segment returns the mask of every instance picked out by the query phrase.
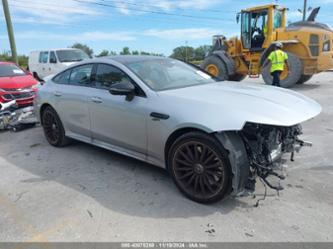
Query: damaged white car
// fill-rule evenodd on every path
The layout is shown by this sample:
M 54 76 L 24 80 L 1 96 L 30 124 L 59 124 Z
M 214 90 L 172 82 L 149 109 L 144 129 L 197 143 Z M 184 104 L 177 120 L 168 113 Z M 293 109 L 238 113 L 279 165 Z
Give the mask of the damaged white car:
M 55 146 L 64 146 L 70 138 L 82 141 L 130 156 L 167 169 L 181 192 L 194 201 L 205 203 L 218 201 L 229 195 L 236 195 L 246 189 L 254 190 L 255 180 L 259 177 L 276 190 L 281 188 L 267 181 L 268 176 L 284 177 L 277 172 L 276 161 L 285 153 L 293 153 L 306 143 L 297 138 L 301 133 L 301 123 L 314 117 L 320 113 L 322 107 L 314 101 L 296 92 L 269 86 L 251 86 L 237 83 L 221 82 L 196 68 L 179 61 L 167 58 L 136 56 L 120 56 L 89 60 L 75 65 L 56 75 L 40 88 L 36 101 L 37 110 L 48 142 Z

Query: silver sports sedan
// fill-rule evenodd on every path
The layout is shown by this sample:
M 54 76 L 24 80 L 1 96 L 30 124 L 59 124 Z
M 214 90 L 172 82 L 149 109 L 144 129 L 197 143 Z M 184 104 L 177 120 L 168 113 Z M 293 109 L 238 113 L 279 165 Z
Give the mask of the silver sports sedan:
M 246 190 L 254 191 L 256 179 L 260 178 L 271 188 L 282 190 L 281 185 L 273 184 L 270 180 L 273 176 L 281 180 L 285 177 L 279 173 L 281 154 L 294 152 L 307 143 L 297 138 L 301 133 L 300 123 L 315 117 L 322 109 L 315 101 L 295 92 L 270 86 L 257 86 L 219 81 L 198 68 L 173 59 L 147 56 L 120 56 L 88 60 L 72 66 L 51 78 L 40 88 L 36 101 L 37 111 L 47 139 L 51 145 L 59 147 L 66 145 L 71 138 L 111 150 L 167 169 L 178 187 L 183 194 L 194 201 L 205 203 L 218 201 L 229 195 L 236 195 Z

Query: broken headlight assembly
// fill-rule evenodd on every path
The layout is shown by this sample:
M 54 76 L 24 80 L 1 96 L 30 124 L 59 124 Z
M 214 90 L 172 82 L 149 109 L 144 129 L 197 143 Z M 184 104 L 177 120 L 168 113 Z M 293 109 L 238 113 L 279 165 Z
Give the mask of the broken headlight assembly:
M 271 183 L 268 179 L 268 177 L 276 177 L 281 180 L 285 179 L 284 175 L 280 173 L 282 167 L 281 156 L 286 153 L 291 153 L 291 159 L 293 162 L 294 153 L 299 151 L 302 146 L 311 146 L 311 143 L 300 140 L 298 136 L 302 134 L 302 129 L 300 125 L 288 127 L 267 125 L 251 123 L 246 123 L 241 132 L 241 136 L 244 142 L 248 156 L 250 165 L 250 169 L 249 178 L 245 188 L 253 191 L 255 188 L 256 177 L 261 178 L 267 186 L 278 191 L 283 189 L 283 187 L 279 185 L 277 186 Z

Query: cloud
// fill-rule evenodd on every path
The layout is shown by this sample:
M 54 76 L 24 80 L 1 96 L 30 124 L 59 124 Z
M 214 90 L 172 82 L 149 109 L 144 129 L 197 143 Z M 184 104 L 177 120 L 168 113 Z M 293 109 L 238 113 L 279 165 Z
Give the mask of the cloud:
M 157 37 L 157 38 L 169 40 L 198 40 L 203 39 L 210 38 L 214 35 L 221 33 L 221 30 L 214 29 L 208 28 L 188 28 L 186 29 L 173 29 L 161 30 L 155 29 L 145 30 L 142 34 L 142 35 L 147 36 Z
M 208 28 L 187 28 L 183 29 L 154 29 L 144 30 L 140 32 L 134 31 L 127 31 L 109 32 L 103 31 L 85 32 L 74 34 L 66 34 L 50 32 L 26 31 L 21 32 L 16 34 L 16 39 L 23 40 L 63 41 L 75 42 L 76 41 L 82 42 L 111 41 L 133 41 L 138 39 L 141 37 L 153 37 L 158 38 L 163 40 L 184 41 L 186 40 L 189 41 L 206 39 L 210 39 L 214 35 L 221 33 L 221 30 L 219 30 Z M 6 35 L 0 35 L 0 38 L 6 38 Z
M 27 1 L 23 0 L 9 0 L 9 4 L 11 9 L 13 13 L 13 22 L 19 22 L 21 23 L 25 20 L 30 23 L 53 24 L 63 24 L 70 23 L 79 18 L 83 16 L 97 16 L 102 14 L 102 12 L 95 9 L 87 3 L 83 3 L 70 0 L 63 1 L 62 0 L 60 4 L 53 0 L 31 0 Z M 86 1 L 89 2 L 90 0 Z
M 137 38 L 131 34 L 127 32 L 103 32 L 99 31 L 91 32 L 85 32 L 77 34 L 59 34 L 48 32 L 27 31 L 25 32 L 21 32 L 16 35 L 16 39 L 29 40 L 38 40 L 51 41 L 49 40 L 56 41 L 69 41 L 73 42 L 77 41 L 80 42 L 103 41 L 131 41 Z M 6 38 L 6 35 L 0 35 L 0 38 Z
M 179 9 L 204 10 L 214 6 L 223 2 L 227 2 L 229 0 L 209 0 L 211 1 L 203 0 L 180 0 L 176 1 L 166 0 L 146 0 L 143 4 L 139 4 L 134 0 L 127 0 L 126 2 L 120 1 L 111 1 L 107 3 L 116 6 L 121 13 L 126 15 L 135 14 L 141 14 L 144 12 L 136 11 L 134 10 L 153 11 L 169 11 Z

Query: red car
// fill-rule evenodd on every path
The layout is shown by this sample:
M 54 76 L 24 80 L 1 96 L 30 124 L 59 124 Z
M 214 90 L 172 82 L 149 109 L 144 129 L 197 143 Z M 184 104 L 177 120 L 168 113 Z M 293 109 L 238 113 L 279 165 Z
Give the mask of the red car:
M 37 90 L 38 81 L 28 72 L 23 70 L 15 64 L 10 62 L 0 62 L 0 103 L 8 102 L 9 101 L 15 99 L 19 108 L 33 105 L 33 101 Z

